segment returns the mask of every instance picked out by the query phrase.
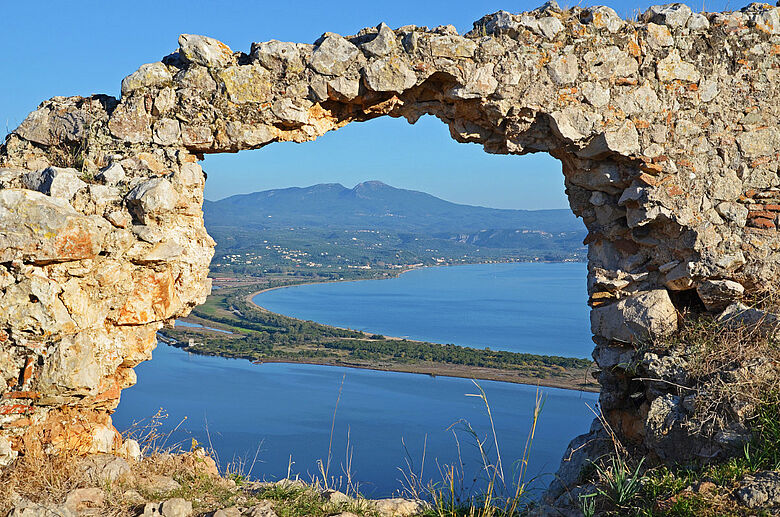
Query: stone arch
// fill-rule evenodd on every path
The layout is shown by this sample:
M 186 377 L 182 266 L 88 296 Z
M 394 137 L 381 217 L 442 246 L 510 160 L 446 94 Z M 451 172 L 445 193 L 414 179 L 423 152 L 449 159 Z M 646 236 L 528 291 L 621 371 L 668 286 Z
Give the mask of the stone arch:
M 778 285 L 780 254 L 778 170 L 780 97 L 780 10 L 755 4 L 738 13 L 694 14 L 684 5 L 651 8 L 639 22 L 625 22 L 607 7 L 563 10 L 550 3 L 527 14 L 496 13 L 479 19 L 470 33 L 460 37 L 451 26 L 390 28 L 383 24 L 348 37 L 327 33 L 311 45 L 273 41 L 253 44 L 250 53 L 237 52 L 205 36 L 180 35 L 178 51 L 158 62 L 144 65 L 123 80 L 121 100 L 105 96 L 54 98 L 45 102 L 7 137 L 0 154 L 0 461 L 7 462 L 22 448 L 24 436 L 37 436 L 52 447 L 74 447 L 86 452 L 121 448 L 109 419 L 122 389 L 134 383 L 133 367 L 150 356 L 158 328 L 204 301 L 210 287 L 207 275 L 214 244 L 204 229 L 201 211 L 204 175 L 197 162 L 204 154 L 256 149 L 277 141 L 305 142 L 346 124 L 381 116 L 404 117 L 412 123 L 425 113 L 440 118 L 458 142 L 480 143 L 488 153 L 548 152 L 562 162 L 570 207 L 588 226 L 588 280 L 602 413 L 622 437 L 666 460 L 706 453 L 702 450 L 676 451 L 666 428 L 648 417 L 655 404 L 668 415 L 681 409 L 679 397 L 653 383 L 636 384 L 624 365 L 636 359 L 636 344 L 675 332 L 682 307 L 696 302 L 717 313 L 739 301 L 744 292 Z

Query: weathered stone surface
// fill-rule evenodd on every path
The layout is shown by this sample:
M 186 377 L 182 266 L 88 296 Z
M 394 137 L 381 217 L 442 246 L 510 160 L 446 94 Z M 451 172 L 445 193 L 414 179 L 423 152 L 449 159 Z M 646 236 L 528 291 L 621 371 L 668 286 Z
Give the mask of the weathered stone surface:
M 625 23 L 620 17 L 612 8 L 605 6 L 594 6 L 585 10 L 581 16 L 583 23 L 590 24 L 599 29 L 605 29 L 612 33 L 619 31 Z
M 594 334 L 612 340 L 628 343 L 642 343 L 653 337 L 666 336 L 677 329 L 677 312 L 672 303 L 667 291 L 663 289 L 650 290 L 612 304 L 595 308 L 591 312 L 591 329 Z
M 299 46 L 294 43 L 282 42 L 275 40 L 270 40 L 272 41 L 252 44 L 251 58 L 256 61 L 268 70 L 278 73 L 299 73 L 303 71 L 304 67 Z
M 23 176 L 22 182 L 27 189 L 34 190 L 56 198 L 59 198 L 70 201 L 76 193 L 88 185 L 78 177 L 78 171 L 71 168 L 66 169 L 54 167 L 50 167 L 43 170 L 29 173 Z
M 420 514 L 423 508 L 421 502 L 413 500 L 401 498 L 392 498 L 388 499 L 381 499 L 374 501 L 374 507 L 377 513 L 382 517 L 408 517 Z
M 364 79 L 367 87 L 372 90 L 378 92 L 392 92 L 401 93 L 415 84 L 417 78 L 413 71 L 398 57 L 388 57 L 375 60 L 364 69 Z
M 706 280 L 697 287 L 697 292 L 701 300 L 710 311 L 722 310 L 735 301 L 741 298 L 745 291 L 744 287 L 739 283 L 729 280 Z
M 665 82 L 677 80 L 690 82 L 694 83 L 699 81 L 700 77 L 700 73 L 693 64 L 682 60 L 678 50 L 674 48 L 667 57 L 658 62 L 657 69 L 658 78 Z
M 596 158 L 605 156 L 611 153 L 626 155 L 630 155 L 639 152 L 640 148 L 638 133 L 634 124 L 630 121 L 626 121 L 618 127 L 612 127 L 593 138 L 589 144 L 581 151 L 578 154 L 586 158 Z
M 215 39 L 199 35 L 183 34 L 179 36 L 179 52 L 184 58 L 193 63 L 210 68 L 223 68 L 229 65 L 232 61 L 232 51 L 227 45 Z
M 314 70 L 324 75 L 335 76 L 343 74 L 356 59 L 359 53 L 358 48 L 354 45 L 339 35 L 335 34 L 328 34 L 322 41 L 314 51 L 311 58 L 310 65 Z
M 192 503 L 182 498 L 172 498 L 162 503 L 161 508 L 161 513 L 163 517 L 190 517 L 192 514 Z
M 740 500 L 748 507 L 766 510 L 773 508 L 780 508 L 780 471 L 763 471 L 747 477 L 741 484 L 737 494 Z
M 101 251 L 105 227 L 98 218 L 84 216 L 75 211 L 66 201 L 29 190 L 6 189 L 0 191 L 0 262 L 9 262 L 16 260 L 38 263 L 69 261 L 93 258 Z M 45 240 L 41 241 L 37 235 L 46 234 Z
M 224 84 L 230 100 L 235 103 L 261 103 L 270 100 L 271 96 L 271 77 L 268 71 L 263 67 L 259 65 L 245 65 L 243 66 L 232 66 L 219 71 L 219 76 L 222 80 Z
M 377 35 L 369 41 L 365 43 L 360 44 L 359 48 L 368 55 L 374 57 L 384 57 L 397 52 L 400 50 L 394 31 L 382 22 L 377 28 Z
M 118 163 L 113 163 L 102 170 L 96 175 L 96 179 L 108 185 L 115 185 L 125 179 L 126 175 L 122 166 Z
M 74 490 L 66 496 L 65 506 L 76 513 L 91 509 L 100 509 L 103 505 L 105 498 L 105 492 L 99 488 L 94 487 L 92 488 L 82 488 Z
M 647 41 L 651 48 L 658 49 L 674 45 L 674 40 L 669 29 L 665 26 L 649 23 L 647 27 Z
M 128 193 L 126 197 L 127 205 L 140 221 L 145 221 L 152 215 L 171 211 L 175 208 L 177 194 L 173 186 L 167 179 L 161 178 L 154 178 L 140 184 Z
M 551 77 L 556 84 L 563 85 L 571 83 L 577 79 L 579 72 L 579 68 L 576 55 L 570 54 L 565 54 L 554 57 L 547 67 Z
M 144 88 L 158 88 L 169 85 L 173 82 L 173 78 L 171 74 L 162 62 L 143 64 L 139 69 L 123 79 L 121 86 L 122 95 L 127 95 L 136 90 Z
M 753 158 L 764 156 L 768 156 L 777 151 L 778 146 L 780 146 L 780 133 L 777 128 L 773 127 L 761 128 L 741 133 L 737 136 L 737 141 L 740 149 L 746 157 Z
M 685 26 L 692 14 L 691 8 L 684 4 L 678 3 L 669 4 L 650 7 L 642 16 L 646 21 L 648 21 L 663 25 L 667 25 L 673 28 L 680 28 Z

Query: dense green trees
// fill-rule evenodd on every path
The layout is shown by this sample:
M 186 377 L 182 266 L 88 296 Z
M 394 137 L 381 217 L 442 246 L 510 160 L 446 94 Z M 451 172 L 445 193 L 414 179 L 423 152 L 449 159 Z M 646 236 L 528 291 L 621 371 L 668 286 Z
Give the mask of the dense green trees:
M 178 341 L 177 345 L 199 353 L 249 359 L 302 360 L 309 358 L 330 358 L 336 361 L 381 361 L 408 364 L 419 362 L 430 362 L 490 368 L 533 370 L 541 372 L 554 372 L 556 368 L 586 368 L 591 364 L 591 360 L 509 352 L 406 340 L 388 339 L 381 335 L 367 335 L 358 331 L 338 328 L 288 317 L 262 310 L 246 299 L 258 287 L 225 290 L 212 299 L 217 303 L 194 310 L 193 314 L 209 322 L 212 326 L 230 329 L 234 334 L 219 334 L 179 328 L 164 331 L 165 336 Z

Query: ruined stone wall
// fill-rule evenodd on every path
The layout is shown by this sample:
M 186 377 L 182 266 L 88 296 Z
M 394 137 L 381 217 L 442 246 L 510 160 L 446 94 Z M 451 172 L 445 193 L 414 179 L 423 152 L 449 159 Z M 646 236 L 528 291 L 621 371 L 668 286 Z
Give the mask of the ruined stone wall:
M 630 23 L 605 7 L 561 11 L 552 3 L 527 14 L 499 12 L 476 21 L 472 32 L 460 37 L 453 27 L 379 26 L 349 37 L 326 33 L 312 45 L 273 41 L 253 44 L 248 55 L 204 36 L 180 35 L 178 50 L 157 63 L 145 64 L 122 81 L 122 97 L 54 98 L 41 104 L 6 140 L 0 155 L 0 465 L 9 462 L 33 438 L 50 448 L 75 447 L 85 452 L 115 450 L 122 446 L 109 420 L 122 389 L 134 383 L 133 367 L 150 356 L 158 329 L 203 301 L 210 287 L 207 274 L 214 244 L 204 229 L 201 210 L 204 175 L 198 163 L 203 154 L 256 149 L 277 141 L 305 142 L 346 124 L 385 115 L 414 121 L 428 113 L 448 125 L 454 140 L 481 144 L 487 152 L 509 154 L 548 152 L 561 161 L 571 208 L 588 226 L 588 279 L 602 413 L 621 437 L 665 460 L 721 454 L 718 443 L 678 447 L 681 432 L 669 415 L 684 415 L 685 400 L 662 382 L 636 384 L 624 366 L 636 359 L 638 344 L 676 331 L 683 309 L 696 305 L 713 312 L 741 310 L 736 303 L 747 293 L 777 286 L 780 279 L 780 123 L 780 9 L 756 3 L 737 13 L 694 14 L 685 6 L 654 7 Z M 673 359 L 659 356 L 642 364 L 661 378 L 686 370 L 656 367 Z M 561 470 L 561 481 L 568 484 L 581 462 Z

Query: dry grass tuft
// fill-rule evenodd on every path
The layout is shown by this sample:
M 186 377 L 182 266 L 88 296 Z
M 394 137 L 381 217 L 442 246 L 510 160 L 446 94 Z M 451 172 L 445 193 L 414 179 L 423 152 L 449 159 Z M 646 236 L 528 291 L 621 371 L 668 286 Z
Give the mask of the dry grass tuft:
M 665 342 L 663 346 L 681 351 L 688 360 L 687 368 L 690 378 L 688 384 L 696 392 L 696 418 L 692 419 L 693 432 L 701 432 L 710 436 L 727 427 L 728 423 L 736 421 L 745 422 L 754 418 L 768 394 L 780 385 L 780 347 L 777 324 L 773 319 L 775 314 L 780 314 L 780 295 L 773 292 L 762 292 L 751 299 L 748 306 L 753 317 L 752 321 L 719 320 L 708 314 L 684 314 L 682 327 L 673 340 Z
M 46 454 L 38 442 L 32 442 L 27 445 L 26 454 L 14 463 L 13 468 L 6 469 L 0 477 L 0 514 L 5 515 L 13 506 L 15 501 L 19 496 L 44 503 L 61 503 L 67 494 L 73 490 L 84 487 L 86 483 L 86 477 L 84 471 L 79 466 L 81 458 L 77 455 L 64 452 L 57 455 Z

